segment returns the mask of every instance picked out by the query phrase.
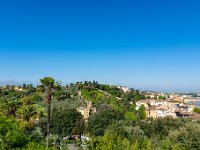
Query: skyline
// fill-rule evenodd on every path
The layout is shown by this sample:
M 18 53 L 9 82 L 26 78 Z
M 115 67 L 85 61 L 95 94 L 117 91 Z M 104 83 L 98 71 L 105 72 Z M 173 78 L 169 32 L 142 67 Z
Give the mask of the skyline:
M 21 82 L 25 81 L 37 83 L 41 77 L 50 76 L 65 83 L 88 80 L 90 81 L 95 80 L 101 83 L 118 85 L 122 85 L 135 88 L 161 91 L 190 92 L 200 92 L 200 72 L 199 68 L 200 60 L 200 18 L 199 20 L 200 11 L 198 8 L 200 2 L 195 0 L 191 1 L 169 1 L 165 2 L 155 1 L 151 3 L 146 0 L 140 2 L 132 1 L 101 1 L 96 2 L 92 1 L 76 1 L 72 2 L 58 1 L 34 1 L 18 1 L 0 2 L 0 59 L 1 69 L 0 78 L 0 82 L 12 81 Z

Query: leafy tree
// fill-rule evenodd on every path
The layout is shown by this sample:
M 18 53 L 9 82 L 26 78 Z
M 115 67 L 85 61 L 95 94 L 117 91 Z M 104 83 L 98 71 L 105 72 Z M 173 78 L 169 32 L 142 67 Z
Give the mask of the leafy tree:
M 158 99 L 161 100 L 166 100 L 166 97 L 164 96 L 159 96 Z
M 134 114 L 132 113 L 134 112 L 126 112 L 125 117 L 127 120 L 134 122 L 138 120 L 138 116 Z
M 32 101 L 33 103 L 40 102 L 43 100 L 41 96 L 37 93 L 35 93 L 32 97 Z
M 196 107 L 195 107 L 193 111 L 200 114 L 200 108 Z
M 144 94 L 141 93 L 137 90 L 131 89 L 130 92 L 126 93 L 125 98 L 129 101 L 134 103 L 134 105 L 137 101 L 146 99 Z
M 28 136 L 29 141 L 34 142 L 38 142 L 38 143 L 42 141 L 43 141 L 44 135 L 44 133 L 43 133 L 41 128 L 40 127 L 36 127 L 30 134 L 29 138 Z
M 188 123 L 182 127 L 176 130 L 174 130 L 170 131 L 169 136 L 169 138 L 173 144 L 175 144 L 179 145 L 184 148 L 190 150 L 194 150 L 199 149 L 200 143 L 200 125 L 199 123 L 191 122 L 193 123 Z
M 130 125 L 128 121 L 127 123 L 125 120 L 118 120 L 120 121 L 115 121 L 110 125 L 106 128 L 105 133 L 106 134 L 108 134 L 117 136 L 124 137 L 128 138 L 128 134 L 129 134 L 126 129 L 126 127 Z
M 32 96 L 27 96 L 21 99 L 21 100 L 24 106 L 25 105 L 31 105 L 32 103 Z
M 95 114 L 89 118 L 88 126 L 89 132 L 93 135 L 97 136 L 101 136 L 104 135 L 104 132 L 109 125 L 110 125 L 115 121 L 124 119 L 124 114 L 115 110 L 108 110 L 101 112 L 97 114 Z
M 8 118 L 3 116 L 0 116 L 0 148 L 3 149 L 21 148 L 27 143 L 27 139 L 25 134 L 23 132 L 19 127 L 18 123 L 13 119 Z
M 161 140 L 167 137 L 169 133 L 170 130 L 175 130 L 182 126 L 187 122 L 188 122 L 188 119 L 176 119 L 171 117 L 168 117 L 164 118 L 150 119 L 142 120 L 136 123 L 144 132 L 145 135 L 149 138 L 151 138 L 155 140 Z
M 139 118 L 137 113 L 135 105 L 133 105 L 128 109 L 130 110 L 125 113 L 125 118 L 130 121 L 132 122 L 136 122 Z
M 147 114 L 146 115 L 146 110 L 144 105 L 140 105 L 142 106 L 138 109 L 138 113 L 139 119 L 141 119 L 142 120 L 146 118 Z
M 146 150 L 154 150 L 155 148 L 155 147 L 151 140 L 147 139 L 144 140 L 140 142 L 139 144 L 137 140 L 136 142 L 131 141 L 124 137 L 106 133 L 103 137 L 100 137 L 93 140 L 90 143 L 89 149 L 92 150 L 141 150 L 139 149 Z
M 133 142 L 134 140 L 134 142 L 138 141 L 139 142 L 143 141 L 147 138 L 144 134 L 144 133 L 140 128 L 139 126 L 133 127 L 135 126 L 131 125 L 132 124 L 123 120 L 119 120 L 121 121 L 117 121 L 112 124 L 108 126 L 105 132 L 106 135 L 106 133 L 108 134 L 122 137 L 126 138 L 131 141 Z
M 66 109 L 64 110 L 58 110 L 53 112 L 51 119 L 51 133 L 52 133 L 59 136 L 59 140 L 62 140 L 64 136 L 65 137 L 75 135 L 81 135 L 84 131 L 84 120 L 82 115 L 75 109 Z

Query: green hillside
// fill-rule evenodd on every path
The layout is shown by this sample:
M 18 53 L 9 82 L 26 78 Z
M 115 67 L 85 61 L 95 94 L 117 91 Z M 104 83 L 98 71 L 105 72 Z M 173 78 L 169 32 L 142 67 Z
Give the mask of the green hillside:
M 89 81 L 73 83 L 65 86 L 51 78 L 48 77 L 41 80 L 41 84 L 35 87 L 31 85 L 23 85 L 20 90 L 16 90 L 15 86 L 10 86 L 2 87 L 0 91 L 0 149 L 44 149 L 48 146 L 48 149 L 66 149 L 68 143 L 76 143 L 81 149 L 81 145 L 86 145 L 88 149 L 106 150 L 131 149 L 157 149 L 161 150 L 164 149 L 168 150 L 175 149 L 181 150 L 186 149 L 198 149 L 200 139 L 199 135 L 200 127 L 200 123 L 185 119 L 164 118 L 156 119 L 152 119 L 146 118 L 147 114 L 143 105 L 137 111 L 135 105 L 137 101 L 145 99 L 144 94 L 137 90 L 131 89 L 125 92 L 119 87 L 105 84 L 100 84 L 95 81 Z M 79 135 L 85 135 L 88 139 L 79 141 Z

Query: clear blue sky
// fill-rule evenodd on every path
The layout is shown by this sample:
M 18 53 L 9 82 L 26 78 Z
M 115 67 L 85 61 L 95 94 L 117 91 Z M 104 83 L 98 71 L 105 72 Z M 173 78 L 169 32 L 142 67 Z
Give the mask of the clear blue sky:
M 65 83 L 88 80 L 96 80 L 102 83 L 117 84 L 126 85 L 132 87 L 156 90 L 173 91 L 200 91 L 200 0 L 194 0 L 129 0 L 118 1 L 116 0 L 75 0 L 71 1 L 61 0 L 8 0 L 0 2 L 0 82 L 11 81 L 21 82 L 26 81 L 37 82 L 42 76 L 52 76 Z

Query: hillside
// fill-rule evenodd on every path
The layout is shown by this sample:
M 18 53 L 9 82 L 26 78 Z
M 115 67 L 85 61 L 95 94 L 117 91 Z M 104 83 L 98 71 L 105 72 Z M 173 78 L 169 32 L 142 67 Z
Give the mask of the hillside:
M 57 149 L 61 146 L 64 150 L 69 143 L 75 143 L 80 147 L 84 145 L 89 149 L 125 149 L 155 149 L 159 147 L 158 149 L 188 149 L 197 147 L 199 139 L 199 133 L 193 131 L 200 128 L 199 122 L 192 122 L 188 119 L 163 118 L 154 119 L 146 118 L 146 111 L 143 105 L 137 110 L 135 103 L 140 100 L 144 100 L 145 96 L 142 92 L 132 89 L 128 89 L 124 87 L 102 84 L 95 81 L 91 82 L 89 81 L 73 83 L 63 86 L 50 77 L 41 79 L 41 84 L 36 87 L 29 85 L 23 85 L 23 87 L 11 86 L 5 86 L 0 89 L 0 138 L 2 142 L 0 144 L 1 149 L 44 149 L 48 139 L 48 149 Z M 177 138 L 183 135 L 184 139 Z M 184 143 L 188 140 L 189 143 Z

